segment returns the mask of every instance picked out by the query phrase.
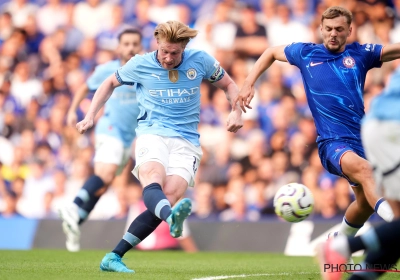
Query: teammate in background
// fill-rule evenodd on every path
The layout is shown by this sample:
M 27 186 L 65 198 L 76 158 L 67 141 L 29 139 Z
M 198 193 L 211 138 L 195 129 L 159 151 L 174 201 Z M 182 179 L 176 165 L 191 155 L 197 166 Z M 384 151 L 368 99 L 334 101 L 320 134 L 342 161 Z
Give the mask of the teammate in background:
M 182 199 L 188 186 L 194 186 L 194 178 L 202 156 L 198 131 L 200 104 L 200 85 L 203 79 L 207 79 L 215 86 L 225 91 L 227 99 L 231 102 L 238 94 L 237 86 L 221 66 L 217 60 L 202 50 L 186 49 L 187 43 L 197 35 L 198 31 L 190 28 L 179 21 L 168 21 L 157 26 L 154 33 L 158 46 L 156 51 L 142 55 L 137 55 L 103 82 L 96 92 L 86 117 L 76 125 L 79 132 L 83 133 L 93 125 L 96 114 L 112 94 L 113 89 L 123 84 L 137 84 L 137 95 L 140 112 L 136 131 L 138 136 L 135 149 L 136 163 L 133 173 L 143 185 L 143 198 L 147 209 L 135 219 L 115 249 L 104 257 L 100 265 L 100 270 L 133 273 L 134 271 L 126 267 L 121 258 L 124 254 L 143 240 L 164 220 L 169 224 L 171 237 L 181 237 L 183 221 L 191 214 L 191 201 L 187 198 Z M 227 131 L 237 132 L 243 125 L 240 109 L 233 106 L 227 121 Z
M 369 163 L 365 158 L 364 152 L 361 141 L 360 122 L 364 115 L 363 92 L 367 71 L 374 67 L 380 67 L 382 63 L 396 59 L 400 57 L 400 44 L 394 44 L 386 46 L 375 44 L 360 45 L 359 43 L 346 44 L 348 38 L 351 34 L 352 13 L 343 7 L 330 7 L 322 14 L 320 30 L 324 44 L 302 43 L 294 43 L 287 45 L 268 48 L 257 61 L 244 83 L 239 95 L 235 100 L 234 104 L 239 103 L 244 112 L 246 107 L 251 109 L 250 102 L 254 96 L 254 83 L 263 72 L 276 60 L 287 62 L 298 67 L 301 72 L 309 106 L 313 115 L 318 135 L 317 140 L 320 158 L 323 165 L 330 173 L 346 178 L 349 182 L 355 194 L 356 199 L 348 208 L 338 233 L 353 237 L 374 211 L 386 221 L 390 222 L 393 218 L 393 213 L 388 202 L 376 195 L 373 173 Z
M 95 206 L 101 196 L 105 192 L 116 176 L 120 174 L 129 160 L 130 160 L 131 148 L 132 143 L 136 135 L 134 130 L 137 126 L 137 117 L 139 113 L 136 97 L 136 86 L 133 84 L 117 88 L 105 106 L 105 110 L 103 115 L 99 120 L 96 126 L 95 133 L 96 150 L 94 160 L 94 175 L 87 180 L 72 203 L 59 207 L 59 215 L 63 222 L 63 229 L 66 235 L 66 246 L 69 251 L 75 252 L 80 250 L 80 231 L 79 227 L 86 219 Z M 120 57 L 120 60 L 114 60 L 98 66 L 84 85 L 83 84 L 75 95 L 68 113 L 67 120 L 68 124 L 76 124 L 77 120 L 77 116 L 76 111 L 80 103 L 86 96 L 89 90 L 96 90 L 100 86 L 102 82 L 130 59 L 142 50 L 141 40 L 142 36 L 139 31 L 132 29 L 126 29 L 118 37 L 119 43 L 117 51 Z
M 374 169 L 374 173 L 379 192 L 383 192 L 394 213 L 395 220 L 371 229 L 363 235 L 355 237 L 340 236 L 321 245 L 318 252 L 321 265 L 321 271 L 325 279 L 341 279 L 341 272 L 324 269 L 324 264 L 340 264 L 345 263 L 347 258 L 353 253 L 363 249 L 367 250 L 367 255 L 359 270 L 365 270 L 369 268 L 390 270 L 390 265 L 396 264 L 400 256 L 400 242 L 399 238 L 400 230 L 400 116 L 400 65 L 393 74 L 389 83 L 382 93 L 373 100 L 369 111 L 362 124 L 362 138 L 366 154 Z M 349 279 L 376 279 L 384 273 L 376 271 L 360 271 L 353 274 Z

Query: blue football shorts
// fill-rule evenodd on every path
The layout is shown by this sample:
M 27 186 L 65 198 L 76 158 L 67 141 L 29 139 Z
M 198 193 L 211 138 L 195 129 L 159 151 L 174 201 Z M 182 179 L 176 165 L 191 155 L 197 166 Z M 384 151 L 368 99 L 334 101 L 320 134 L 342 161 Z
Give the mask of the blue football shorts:
M 365 155 L 364 150 L 362 146 L 361 141 L 349 140 L 327 140 L 319 143 L 318 148 L 319 156 L 322 164 L 326 170 L 332 174 L 342 177 L 348 180 L 351 186 L 357 186 L 358 183 L 353 182 L 342 172 L 341 163 L 341 159 L 344 154 L 350 151 L 355 153 L 359 156 L 365 159 Z

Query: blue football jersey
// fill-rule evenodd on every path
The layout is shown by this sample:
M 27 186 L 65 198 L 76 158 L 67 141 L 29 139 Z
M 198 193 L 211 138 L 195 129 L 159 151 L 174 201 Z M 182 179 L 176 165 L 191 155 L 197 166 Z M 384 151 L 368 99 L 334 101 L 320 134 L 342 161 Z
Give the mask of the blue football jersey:
M 123 141 L 125 147 L 130 147 L 134 138 L 136 135 L 135 130 L 137 126 L 137 119 L 139 112 L 136 96 L 136 85 L 135 84 L 118 87 L 114 90 L 111 96 L 105 105 L 104 114 L 96 125 L 95 132 L 99 134 L 106 134 L 117 138 Z M 114 60 L 98 66 L 87 81 L 87 85 L 90 90 L 96 90 L 104 80 L 114 73 L 121 65 L 120 60 Z
M 142 55 L 137 55 L 133 58 L 116 72 L 116 77 L 121 84 L 137 84 L 137 96 L 140 112 L 138 119 L 138 126 L 136 130 L 138 136 L 145 134 L 153 134 L 170 137 L 182 137 L 194 144 L 195 146 L 199 146 L 199 135 L 197 130 L 200 117 L 200 85 L 203 79 L 207 79 L 211 82 L 219 81 L 223 76 L 225 72 L 217 60 L 202 50 L 186 49 L 183 53 L 182 61 L 176 68 L 169 70 L 163 68 L 157 59 L 157 52 L 156 51 Z
M 333 53 L 326 49 L 323 44 L 303 43 L 294 43 L 286 46 L 285 51 L 286 57 L 290 64 L 297 66 L 300 69 L 310 109 L 312 113 L 318 134 L 317 143 L 329 139 L 353 139 L 361 141 L 360 132 L 361 120 L 364 114 L 363 90 L 367 71 L 374 67 L 378 67 L 382 66 L 381 57 L 382 45 L 372 44 L 361 45 L 358 43 L 353 43 L 346 46 L 345 51 L 338 53 Z
M 383 120 L 391 120 L 400 121 L 400 66 L 394 72 L 391 77 L 388 83 L 382 93 L 374 98 L 371 103 L 369 111 L 365 118 L 366 119 L 371 118 Z

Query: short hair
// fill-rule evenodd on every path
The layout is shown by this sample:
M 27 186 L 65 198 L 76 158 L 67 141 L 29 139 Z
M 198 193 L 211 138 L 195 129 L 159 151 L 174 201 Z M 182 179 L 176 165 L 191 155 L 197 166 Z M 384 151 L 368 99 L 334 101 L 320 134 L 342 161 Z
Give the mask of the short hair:
M 136 29 L 130 28 L 128 29 L 126 29 L 121 32 L 118 36 L 118 41 L 120 42 L 123 35 L 128 34 L 135 34 L 139 35 L 139 39 L 142 40 L 142 35 L 140 31 Z
M 170 43 L 182 43 L 186 45 L 189 41 L 197 36 L 198 31 L 189 27 L 183 23 L 178 21 L 166 21 L 168 22 L 158 24 L 154 32 L 154 36 L 157 40 L 157 41 L 161 40 L 165 40 Z
M 342 16 L 346 17 L 347 21 L 348 24 L 351 25 L 353 17 L 351 12 L 347 9 L 343 7 L 337 6 L 333 6 L 324 11 L 324 12 L 321 17 L 321 24 L 324 20 L 325 19 L 333 19 Z

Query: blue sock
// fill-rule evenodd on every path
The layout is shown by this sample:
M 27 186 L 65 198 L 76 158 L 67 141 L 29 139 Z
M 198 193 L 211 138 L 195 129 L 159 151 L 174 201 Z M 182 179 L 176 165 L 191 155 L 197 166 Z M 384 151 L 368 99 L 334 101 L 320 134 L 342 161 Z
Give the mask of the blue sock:
M 152 183 L 144 188 L 143 193 L 143 199 L 147 209 L 157 217 L 165 221 L 170 216 L 171 212 L 171 206 L 165 195 L 162 190 L 161 186 L 157 183 Z
M 92 175 L 84 184 L 80 191 L 78 193 L 74 200 L 74 202 L 79 208 L 80 223 L 86 219 L 89 214 L 93 209 L 95 205 L 99 199 L 95 194 L 98 190 L 104 187 L 104 182 L 100 177 L 96 175 Z
M 138 244 L 154 231 L 162 221 L 162 220 L 158 218 L 154 215 L 148 210 L 146 210 L 135 219 L 131 224 L 127 232 L 126 232 L 121 240 L 112 252 L 117 254 L 122 257 L 125 253 Z

